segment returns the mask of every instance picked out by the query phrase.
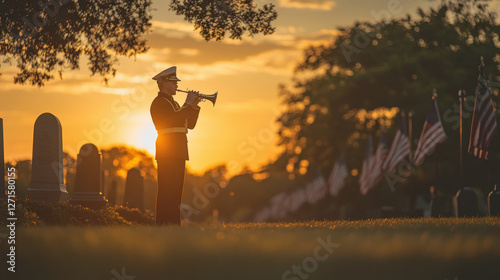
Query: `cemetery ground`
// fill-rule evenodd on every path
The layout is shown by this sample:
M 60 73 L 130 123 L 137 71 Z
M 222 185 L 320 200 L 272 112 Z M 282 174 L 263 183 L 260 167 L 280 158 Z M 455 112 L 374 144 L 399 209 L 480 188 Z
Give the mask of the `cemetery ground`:
M 22 206 L 31 209 L 22 213 L 28 216 L 16 230 L 16 274 L 7 274 L 14 279 L 136 279 L 372 279 L 500 279 L 500 218 L 460 218 L 385 219 L 354 221 L 314 221 L 271 223 L 206 223 L 202 224 L 186 223 L 182 226 L 171 226 L 157 227 L 151 225 L 151 215 L 138 213 L 118 207 L 96 212 L 77 206 L 60 206 L 63 212 L 70 212 L 54 220 L 41 221 L 52 212 L 41 205 Z M 96 219 L 96 213 L 108 218 Z M 2 241 L 2 252 L 6 249 Z

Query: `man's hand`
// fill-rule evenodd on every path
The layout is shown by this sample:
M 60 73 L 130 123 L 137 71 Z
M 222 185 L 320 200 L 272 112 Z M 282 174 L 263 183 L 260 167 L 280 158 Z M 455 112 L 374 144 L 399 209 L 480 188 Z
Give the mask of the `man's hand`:
M 200 102 L 199 96 L 199 92 L 197 91 L 188 91 L 188 94 L 185 102 L 190 105 L 195 106 Z

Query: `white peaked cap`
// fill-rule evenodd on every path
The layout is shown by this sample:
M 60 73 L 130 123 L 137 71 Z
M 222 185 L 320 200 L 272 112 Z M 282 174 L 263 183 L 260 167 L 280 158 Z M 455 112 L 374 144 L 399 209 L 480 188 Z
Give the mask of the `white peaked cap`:
M 151 79 L 155 80 L 164 79 L 174 81 L 179 81 L 181 80 L 177 78 L 176 73 L 176 66 L 173 66 L 169 68 L 165 70 L 164 70 L 156 75 Z

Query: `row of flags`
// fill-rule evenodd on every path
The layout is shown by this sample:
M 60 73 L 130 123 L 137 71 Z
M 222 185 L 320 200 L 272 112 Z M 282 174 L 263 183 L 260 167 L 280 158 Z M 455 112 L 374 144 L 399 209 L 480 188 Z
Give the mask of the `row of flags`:
M 366 152 L 362 167 L 362 173 L 359 181 L 360 191 L 364 196 L 381 179 L 381 175 L 385 172 L 389 172 L 394 173 L 396 168 L 406 157 L 410 155 L 411 149 L 405 124 L 404 118 L 401 118 L 400 123 L 392 141 L 389 151 L 386 150 L 385 133 L 382 129 L 376 154 L 373 154 L 373 142 L 371 136 L 368 139 Z M 484 68 L 484 63 L 481 62 L 476 93 L 475 105 L 473 115 L 468 152 L 473 155 L 481 159 L 488 159 L 488 150 L 491 140 L 497 129 L 496 118 L 491 99 L 490 90 L 485 77 Z M 441 120 L 437 103 L 437 96 L 434 92 L 432 102 L 415 152 L 413 156 L 413 163 L 417 166 L 421 165 L 426 157 L 431 154 L 435 150 L 436 146 L 446 140 L 446 135 Z
M 345 184 L 345 180 L 349 174 L 343 158 L 342 154 L 335 164 L 327 182 L 321 174 L 320 174 L 313 180 L 304 187 L 295 189 L 291 192 L 284 191 L 279 193 L 272 197 L 268 205 L 256 214 L 255 219 L 256 222 L 264 222 L 270 220 L 274 220 L 281 219 L 287 216 L 287 214 L 295 212 L 302 206 L 307 203 L 313 205 L 328 195 L 336 196 Z
M 314 204 L 328 195 L 336 196 L 345 185 L 345 181 L 349 173 L 344 160 L 344 155 L 341 153 L 330 174 L 328 181 L 324 180 L 323 176 L 319 175 L 304 187 L 290 192 L 282 192 L 277 194 L 270 200 L 270 204 L 256 214 L 255 221 L 262 222 L 271 219 L 280 219 L 286 217 L 287 213 L 292 213 L 299 209 L 304 203 Z M 368 137 L 367 146 L 359 180 L 360 191 L 364 196 L 377 184 L 386 172 L 394 173 L 397 166 L 410 155 L 411 149 L 404 118 L 402 116 L 391 143 L 390 149 L 387 148 L 385 130 L 381 131 L 377 148 L 375 152 L 372 135 Z M 481 159 L 487 159 L 489 145 L 497 127 L 495 114 L 491 101 L 490 90 L 487 84 L 484 72 L 484 64 L 481 62 L 472 123 L 468 152 Z M 436 146 L 446 140 L 446 135 L 441 120 L 437 104 L 437 96 L 434 92 L 432 102 L 415 152 L 412 158 L 415 165 L 420 166 L 426 157 L 430 155 L 435 150 Z
M 373 155 L 373 142 L 370 135 L 367 142 L 367 147 L 363 163 L 359 182 L 361 194 L 366 195 L 380 180 L 385 172 L 394 173 L 397 166 L 406 158 L 410 155 L 411 149 L 409 142 L 408 133 L 405 124 L 405 119 L 402 117 L 399 124 L 392 141 L 389 151 L 385 141 L 385 131 L 381 130 L 380 138 L 376 152 Z M 416 165 L 421 165 L 426 157 L 434 151 L 437 145 L 446 139 L 446 135 L 440 119 L 436 99 L 437 95 L 434 93 L 432 103 L 427 117 L 425 121 L 418 145 L 413 157 L 413 160 Z

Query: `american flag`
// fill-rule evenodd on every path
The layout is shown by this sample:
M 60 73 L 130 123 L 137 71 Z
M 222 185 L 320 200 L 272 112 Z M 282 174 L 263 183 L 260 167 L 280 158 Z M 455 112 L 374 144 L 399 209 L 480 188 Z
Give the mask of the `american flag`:
M 414 158 L 416 165 L 420 165 L 424 161 L 425 157 L 432 153 L 437 145 L 442 142 L 446 139 L 446 137 L 440 118 L 436 100 L 436 95 L 434 95 L 433 98 L 429 113 L 425 122 L 423 128 L 417 147 Z
M 468 152 L 473 155 L 481 159 L 488 159 L 488 148 L 491 140 L 496 131 L 497 127 L 496 119 L 492 104 L 489 88 L 485 78 L 484 65 L 482 62 L 479 68 L 480 72 L 476 92 L 475 103 L 472 122 Z
M 255 215 L 254 220 L 256 222 L 264 222 L 270 219 L 271 217 L 271 212 L 269 208 L 267 207 L 266 207 L 260 211 Z
M 327 191 L 326 187 L 326 183 L 323 176 L 322 175 L 318 175 L 315 179 L 306 186 L 306 199 L 310 204 L 314 204 L 318 201 L 326 196 Z
M 285 217 L 287 213 L 287 202 L 288 197 L 286 192 L 281 192 L 272 197 L 270 201 L 269 211 L 271 216 L 276 219 L 280 219 Z
M 329 193 L 333 196 L 334 196 L 338 195 L 339 191 L 345 186 L 345 179 L 346 179 L 348 175 L 348 171 L 345 162 L 343 154 L 341 154 L 338 159 L 333 168 L 328 181 L 329 189 Z
M 371 171 L 373 168 L 375 158 L 373 152 L 373 140 L 371 134 L 368 139 L 366 153 L 365 152 L 365 157 L 363 161 L 361 173 L 359 181 L 360 188 L 360 192 L 364 195 L 366 195 L 371 188 L 373 184 L 373 181 L 371 177 L 370 178 Z
M 385 171 L 394 172 L 395 169 L 402 160 L 410 154 L 408 134 L 406 129 L 404 116 L 400 121 L 399 126 L 396 132 L 392 141 L 391 146 L 385 161 L 383 165 L 383 170 Z
M 304 188 L 301 188 L 297 189 L 290 194 L 291 200 L 291 202 L 289 208 L 290 212 L 294 212 L 298 210 L 306 201 L 306 192 Z
M 382 168 L 388 153 L 386 140 L 385 139 L 385 129 L 382 129 L 380 135 L 379 141 L 375 155 L 374 162 L 371 170 L 370 177 L 373 181 L 372 185 L 376 185 L 380 179 L 381 179 L 383 174 L 383 170 Z

